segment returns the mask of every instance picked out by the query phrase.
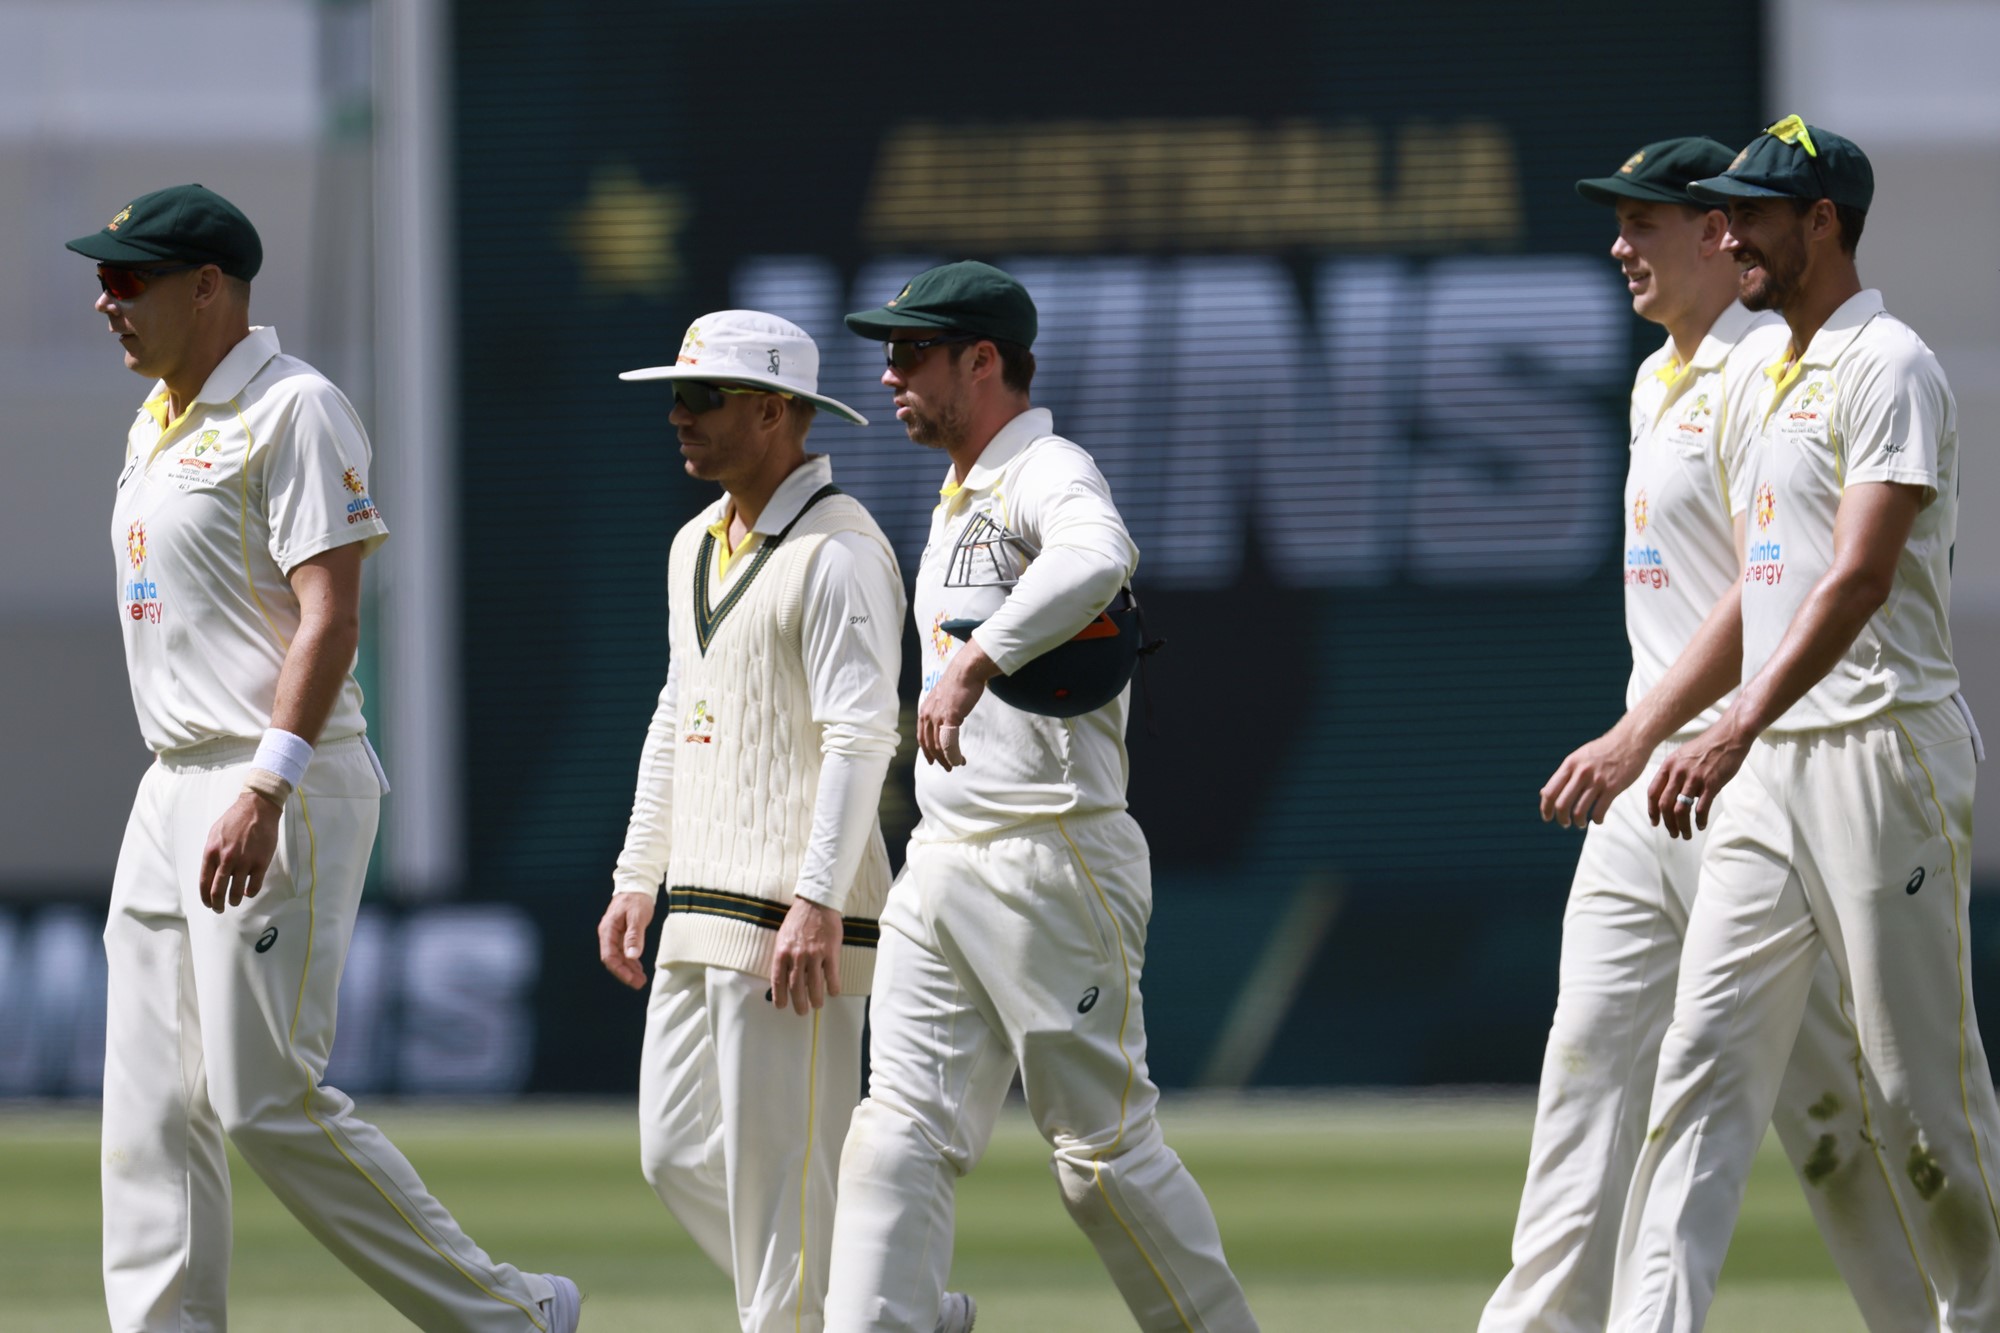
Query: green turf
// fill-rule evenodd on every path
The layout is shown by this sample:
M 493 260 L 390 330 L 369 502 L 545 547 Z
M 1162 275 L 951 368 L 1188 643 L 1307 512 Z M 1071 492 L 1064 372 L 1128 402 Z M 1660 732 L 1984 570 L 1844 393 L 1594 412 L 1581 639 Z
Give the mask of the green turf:
M 1524 1099 L 1342 1099 L 1259 1103 L 1170 1102 L 1163 1116 L 1167 1134 L 1212 1198 L 1233 1263 L 1269 1333 L 1407 1333 L 1468 1329 L 1504 1267 L 1532 1110 Z M 625 1108 L 549 1104 L 489 1109 L 383 1108 L 377 1117 L 471 1233 L 494 1254 L 526 1267 L 571 1273 L 589 1294 L 584 1329 L 725 1333 L 734 1328 L 729 1288 L 674 1225 L 637 1174 L 635 1134 Z M 1018 1108 L 1011 1108 L 985 1164 L 962 1184 L 955 1284 L 979 1296 L 981 1333 L 1101 1333 L 1131 1326 L 1092 1252 L 1061 1208 L 1040 1143 Z M 98 1284 L 94 1114 L 0 1113 L 0 1324 L 11 1333 L 105 1328 Z M 1709 1327 L 1719 1333 L 1847 1333 L 1862 1327 L 1819 1245 L 1788 1169 L 1768 1145 L 1758 1167 Z M 238 1162 L 231 1328 L 236 1333 L 345 1333 L 399 1327 L 392 1312 L 325 1254 Z

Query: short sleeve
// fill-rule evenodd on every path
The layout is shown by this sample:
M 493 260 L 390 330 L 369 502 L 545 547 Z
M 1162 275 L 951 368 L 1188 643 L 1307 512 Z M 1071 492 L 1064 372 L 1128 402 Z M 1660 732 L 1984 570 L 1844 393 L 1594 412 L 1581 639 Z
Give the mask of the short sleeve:
M 1843 486 L 1867 482 L 1901 483 L 1925 488 L 1925 504 L 1936 498 L 1942 461 L 1941 455 L 1952 412 L 1952 400 L 1941 367 L 1922 346 L 1893 346 L 1852 358 L 1843 382 L 1837 383 L 1836 425 L 1845 460 Z
M 265 484 L 270 556 L 286 575 L 310 557 L 353 542 L 365 542 L 364 555 L 385 540 L 389 532 L 372 496 L 368 473 L 371 459 L 367 437 L 351 406 L 334 386 L 319 378 L 299 377 L 288 384 L 294 394 L 266 446 Z

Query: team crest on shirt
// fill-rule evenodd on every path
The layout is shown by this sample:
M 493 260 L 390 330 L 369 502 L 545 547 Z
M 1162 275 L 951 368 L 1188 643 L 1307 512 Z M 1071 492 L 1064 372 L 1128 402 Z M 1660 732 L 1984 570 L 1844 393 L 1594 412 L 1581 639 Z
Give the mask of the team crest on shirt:
M 1633 514 L 1632 518 L 1634 531 L 1642 533 L 1646 528 L 1649 517 L 1649 503 L 1646 491 L 1642 488 L 1636 495 L 1633 505 Z
M 197 459 L 203 455 L 218 448 L 219 431 L 215 429 L 208 429 L 201 432 L 190 452 Z
M 697 700 L 689 712 L 684 725 L 683 743 L 712 745 L 716 721 L 715 717 L 705 700 Z
M 1787 415 L 1791 423 L 1816 424 L 1831 405 L 1831 387 L 1825 378 L 1815 378 L 1805 385 L 1797 401 Z
M 1705 392 L 1696 396 L 1684 411 L 1681 419 L 1676 428 L 1678 432 L 1699 436 L 1705 434 L 1715 412 L 1709 394 Z

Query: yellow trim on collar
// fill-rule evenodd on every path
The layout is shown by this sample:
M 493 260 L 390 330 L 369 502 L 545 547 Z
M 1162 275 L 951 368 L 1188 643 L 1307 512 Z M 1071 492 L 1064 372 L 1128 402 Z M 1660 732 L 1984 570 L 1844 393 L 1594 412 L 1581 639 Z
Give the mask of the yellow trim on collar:
M 1683 364 L 1676 353 L 1669 361 L 1653 373 L 1655 378 L 1671 387 L 1686 375 L 1692 368 L 1692 364 Z
M 751 549 L 761 535 L 753 530 L 747 532 L 743 542 L 732 551 L 728 537 L 731 514 L 727 510 L 721 518 L 707 526 L 707 532 L 715 538 L 718 555 L 718 576 L 725 576 L 733 559 Z
M 1763 374 L 1775 384 L 1771 400 L 1765 415 L 1766 421 L 1782 401 L 1789 390 L 1796 382 L 1803 369 L 1803 353 L 1791 356 L 1789 349 L 1786 358 L 1765 368 Z

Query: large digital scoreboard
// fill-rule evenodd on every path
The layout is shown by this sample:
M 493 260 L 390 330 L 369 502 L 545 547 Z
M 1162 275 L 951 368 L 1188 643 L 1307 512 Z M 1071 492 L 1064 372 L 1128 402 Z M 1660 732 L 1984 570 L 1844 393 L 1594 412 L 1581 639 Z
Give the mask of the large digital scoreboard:
M 1148 989 L 1158 1073 L 1169 1082 L 1531 1080 L 1553 990 L 1555 937 L 1577 841 L 1535 818 L 1535 791 L 1562 755 L 1616 718 L 1624 683 L 1619 512 L 1631 372 L 1659 334 L 1634 318 L 1608 249 L 1614 222 L 1571 190 L 1653 139 L 1695 132 L 1746 143 L 1761 127 L 1761 33 L 1739 4 L 1694 3 L 1673 12 L 1541 5 L 1076 4 L 890 8 L 819 2 L 552 4 L 485 0 L 456 9 L 457 283 L 470 895 L 520 901 L 585 957 L 572 972 L 551 947 L 543 984 L 586 984 L 589 937 L 621 838 L 639 745 L 666 666 L 664 564 L 670 536 L 713 493 L 680 475 L 664 392 L 615 375 L 670 359 L 687 324 L 708 310 L 744 305 L 787 315 L 820 341 L 823 389 L 875 418 L 865 429 L 823 420 L 812 436 L 914 569 L 945 460 L 906 441 L 880 384 L 881 350 L 844 332 L 841 313 L 879 304 L 927 264 L 968 256 L 1002 264 L 1029 286 L 1043 314 L 1034 399 L 1104 467 L 1143 553 L 1137 582 L 1155 632 L 1169 639 L 1134 709 L 1132 803 L 1156 853 L 1156 911 Z M 543 1082 L 577 1082 L 593 1048 L 572 1029 L 544 1040 Z M 914 817 L 900 776 L 884 800 L 892 848 Z

